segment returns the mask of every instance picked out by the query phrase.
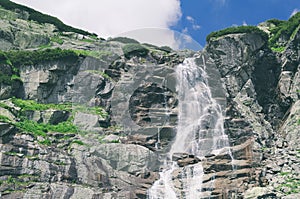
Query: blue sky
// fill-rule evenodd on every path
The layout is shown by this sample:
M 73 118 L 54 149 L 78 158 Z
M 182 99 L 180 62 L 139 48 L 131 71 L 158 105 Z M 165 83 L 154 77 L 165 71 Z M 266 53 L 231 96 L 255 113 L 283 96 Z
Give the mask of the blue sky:
M 173 31 L 177 31 L 189 35 L 204 47 L 206 37 L 210 32 L 226 28 L 227 27 L 246 24 L 251 25 L 256 25 L 268 19 L 276 18 L 283 20 L 287 20 L 294 11 L 300 10 L 300 0 L 84 0 L 12 0 L 12 1 L 26 5 L 40 11 L 57 17 L 67 24 L 95 33 L 104 38 L 120 36 L 120 35 L 133 37 L 143 42 L 152 43 L 158 45 L 169 45 L 176 49 L 179 45 L 178 40 Z
M 201 45 L 205 45 L 205 37 L 211 32 L 235 25 L 241 25 L 245 24 L 252 25 L 258 25 L 259 23 L 269 19 L 275 18 L 283 20 L 287 20 L 294 11 L 300 10 L 300 0 L 181 0 L 182 16 L 177 25 L 173 26 L 172 29 L 179 31 L 183 31 L 192 36 L 192 38 L 199 42 Z

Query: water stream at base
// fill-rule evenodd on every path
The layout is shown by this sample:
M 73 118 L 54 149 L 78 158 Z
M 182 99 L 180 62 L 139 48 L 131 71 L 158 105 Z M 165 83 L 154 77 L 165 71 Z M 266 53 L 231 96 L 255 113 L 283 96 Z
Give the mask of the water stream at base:
M 178 122 L 176 138 L 164 163 L 164 168 L 160 173 L 160 177 L 148 191 L 148 199 L 174 199 L 178 198 L 191 199 L 198 199 L 202 197 L 202 188 L 203 168 L 201 163 L 190 165 L 180 168 L 175 161 L 171 161 L 174 153 L 185 153 L 193 155 L 201 159 L 208 154 L 218 154 L 222 150 L 227 149 L 228 153 L 230 154 L 228 137 L 224 134 L 222 110 L 220 105 L 212 98 L 211 91 L 208 85 L 208 77 L 205 71 L 205 61 L 203 56 L 203 64 L 202 68 L 195 63 L 195 58 L 188 58 L 181 64 L 176 67 L 177 81 L 177 88 L 179 104 L 178 107 Z M 181 171 L 180 178 L 180 183 L 174 181 L 174 173 Z

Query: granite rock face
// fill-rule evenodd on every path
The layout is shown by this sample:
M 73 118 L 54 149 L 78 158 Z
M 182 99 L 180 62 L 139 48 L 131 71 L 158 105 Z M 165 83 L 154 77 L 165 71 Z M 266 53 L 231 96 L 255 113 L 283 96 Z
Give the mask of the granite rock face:
M 181 190 L 182 178 L 186 167 L 201 164 L 203 168 L 202 186 L 203 198 L 297 198 L 300 191 L 299 179 L 300 149 L 299 141 L 300 85 L 300 32 L 298 28 L 292 38 L 287 41 L 284 52 L 272 51 L 263 37 L 255 33 L 230 34 L 211 40 L 201 52 L 177 52 L 149 45 L 143 45 L 149 50 L 143 52 L 142 56 L 137 52 L 128 57 L 124 55 L 123 50 L 127 43 L 111 40 L 105 41 L 74 33 L 66 32 L 58 34 L 56 26 L 29 21 L 26 12 L 14 12 L 0 8 L 0 47 L 2 51 L 15 50 L 33 51 L 42 48 L 54 48 L 71 49 L 79 54 L 74 58 L 60 58 L 35 64 L 20 65 L 17 69 L 19 76 L 13 81 L 0 81 L 0 197 L 9 199 L 18 198 L 102 198 L 106 199 L 121 198 L 146 198 L 148 190 L 159 177 L 159 171 L 176 135 L 178 111 L 178 93 L 176 89 L 176 74 L 175 67 L 186 58 L 194 56 L 199 67 L 205 66 L 212 95 L 223 108 L 225 134 L 229 137 L 231 155 L 222 150 L 218 155 L 210 154 L 201 158 L 185 153 L 174 154 L 173 159 L 180 167 L 172 174 L 176 187 Z M 16 67 L 6 62 L 0 62 L 2 76 L 11 78 Z M 21 103 L 15 100 L 21 98 Z

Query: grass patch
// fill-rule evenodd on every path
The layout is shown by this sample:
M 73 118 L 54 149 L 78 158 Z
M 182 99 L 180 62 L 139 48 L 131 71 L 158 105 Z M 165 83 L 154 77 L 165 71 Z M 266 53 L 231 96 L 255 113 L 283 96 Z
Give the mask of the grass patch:
M 277 26 L 271 30 L 271 36 L 269 40 L 269 44 L 270 48 L 276 48 L 281 47 L 279 43 L 278 44 L 279 39 L 283 36 L 285 36 L 288 38 L 292 38 L 294 34 L 295 35 L 300 23 L 300 12 L 299 12 L 294 15 L 287 21 L 274 20 L 269 20 L 268 22 L 272 23 Z
M 21 109 L 21 113 L 24 111 L 42 111 L 51 109 L 67 111 L 75 113 L 76 112 L 80 112 L 99 115 L 103 118 L 107 118 L 108 114 L 102 107 L 88 107 L 83 105 L 73 104 L 40 104 L 33 100 L 24 100 L 16 98 L 13 98 L 12 101 L 13 104 Z M 67 121 L 59 123 L 55 125 L 42 123 L 39 123 L 35 121 L 29 120 L 23 117 L 19 117 L 22 119 L 20 122 L 13 123 L 16 127 L 25 132 L 33 134 L 35 137 L 40 136 L 47 138 L 47 132 L 72 133 L 76 133 L 80 131 L 77 126 L 73 124 L 73 117 L 69 117 Z M 47 145 L 51 145 L 50 141 L 45 140 L 39 144 Z M 6 105 L 2 103 L 1 105 L 6 108 L 11 108 Z M 6 121 L 7 117 L 2 119 Z
M 94 40 L 85 38 L 81 40 L 81 41 L 85 42 L 90 43 L 94 42 Z
M 14 81 L 22 81 L 20 76 L 19 76 L 15 74 L 14 73 L 11 77 L 11 80 Z
M 281 53 L 285 51 L 285 47 L 283 46 L 279 46 L 281 47 L 271 47 L 271 49 L 272 51 Z
M 62 45 L 64 43 L 63 39 L 62 39 L 58 36 L 54 36 L 53 38 L 52 36 L 50 40 L 52 40 L 50 41 L 56 43 L 60 45 Z
M 6 116 L 0 115 L 0 122 L 9 123 L 11 123 L 11 120 Z
M 7 84 L 8 85 L 12 84 L 12 80 L 10 75 L 4 74 L 3 75 L 2 71 L 0 71 L 0 83 Z
M 280 173 L 281 176 L 285 176 L 291 174 L 290 172 L 280 172 Z
M 78 56 L 82 55 L 84 56 L 88 56 L 102 59 L 104 58 L 112 55 L 112 52 L 106 51 L 98 51 L 82 50 L 73 50 L 77 55 Z
M 231 34 L 244 33 L 248 33 L 257 34 L 261 35 L 263 39 L 267 40 L 268 38 L 268 34 L 258 28 L 259 27 L 253 26 L 239 26 L 237 27 L 231 27 L 218 31 L 210 33 L 206 38 L 207 43 L 208 42 L 212 39 L 214 38 L 218 38 L 225 35 Z
M 70 143 L 73 144 L 82 145 L 80 146 L 85 145 L 84 142 L 83 142 L 79 140 L 74 140 Z
M 101 107 L 93 106 L 95 107 L 90 107 L 79 105 L 73 105 L 73 111 L 78 112 L 80 112 L 90 114 L 95 114 L 101 116 L 102 118 L 106 118 L 108 115 L 108 113 Z
M 17 98 L 12 98 L 12 103 L 17 106 L 19 107 L 24 111 L 28 110 L 37 111 L 41 111 L 50 109 L 59 110 L 71 111 L 72 109 L 72 104 L 42 104 L 37 102 L 33 100 L 24 100 Z
M 42 141 L 37 142 L 39 143 L 39 144 L 47 146 L 51 146 L 52 142 L 51 140 L 47 139 L 46 139 Z
M 95 114 L 99 115 L 104 118 L 108 116 L 108 114 L 103 108 L 98 106 L 88 107 L 83 105 L 77 104 L 68 103 L 64 104 L 42 104 L 37 102 L 33 100 L 25 100 L 17 98 L 12 98 L 12 103 L 16 106 L 20 107 L 22 111 L 29 111 L 27 110 L 36 111 L 42 111 L 51 109 L 58 110 L 73 112 L 79 112 Z M 2 105 L 6 108 L 11 108 L 6 105 L 2 103 Z M 1 103 L 0 106 L 1 108 Z
M 114 41 L 126 44 L 135 43 L 135 44 L 139 44 L 140 43 L 136 40 L 131 38 L 123 37 L 114 37 L 116 38 L 112 38 L 107 41 Z
M 113 81 L 113 80 L 109 75 L 102 71 L 94 70 L 87 70 L 86 72 L 92 73 L 100 75 L 105 78 L 110 80 Z
M 52 61 L 62 59 L 72 59 L 77 60 L 78 56 L 73 50 L 65 50 L 58 48 L 54 48 L 56 49 L 37 50 L 33 51 L 10 51 L 5 53 L 7 58 L 9 59 L 14 66 L 18 66 L 35 65 L 49 61 Z
M 52 46 L 50 42 L 47 44 L 39 46 L 39 50 L 41 50 L 49 48 Z
M 55 125 L 40 123 L 38 123 L 34 121 L 28 120 L 23 120 L 25 121 L 18 122 L 14 124 L 15 126 L 23 131 L 28 133 L 32 133 L 35 136 L 40 136 L 46 138 L 48 132 L 71 133 L 75 133 L 78 132 L 78 128 L 71 122 L 68 121 L 59 123 L 60 124 Z M 44 145 L 45 144 L 50 143 L 47 141 L 45 141 Z

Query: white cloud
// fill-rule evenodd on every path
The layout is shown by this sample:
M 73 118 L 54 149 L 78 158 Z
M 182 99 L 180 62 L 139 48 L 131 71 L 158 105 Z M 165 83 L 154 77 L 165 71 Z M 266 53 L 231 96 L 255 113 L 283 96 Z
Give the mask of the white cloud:
M 175 34 L 180 34 L 176 32 L 169 29 L 148 28 L 143 28 L 145 29 L 138 29 L 133 31 L 125 32 L 117 36 L 123 36 L 133 38 L 143 43 L 150 43 L 158 46 L 162 46 L 166 45 L 171 47 L 176 50 L 180 48 L 179 43 L 181 42 L 175 36 Z
M 200 26 L 196 23 L 196 21 L 193 17 L 189 16 L 186 17 L 186 18 L 191 24 L 192 29 L 194 30 L 198 30 L 202 27 Z M 184 32 L 189 32 L 187 30 Z
M 186 26 L 182 31 L 183 34 L 187 34 L 188 32 L 188 28 Z
M 195 21 L 193 17 L 189 16 L 187 16 L 186 19 L 192 23 L 194 23 L 194 21 Z
M 248 25 L 246 21 L 243 21 L 243 24 L 241 25 L 246 26 Z
M 122 33 L 138 29 L 149 28 L 156 28 L 169 29 L 169 27 L 176 24 L 181 17 L 180 0 L 125 0 L 127 1 L 119 0 L 84 0 L 86 1 L 78 0 L 29 0 L 13 0 L 14 2 L 24 4 L 40 11 L 57 17 L 67 24 L 76 27 L 96 33 L 101 37 L 106 38 L 110 36 L 116 36 Z M 166 36 L 166 32 L 162 31 L 164 37 Z M 174 35 L 170 34 L 168 35 L 171 37 Z
M 300 11 L 300 10 L 296 8 L 297 9 L 294 9 L 290 16 L 291 17 L 296 14 L 296 13 Z
M 195 24 L 191 27 L 195 30 L 198 30 L 202 27 L 199 25 L 195 25 Z

